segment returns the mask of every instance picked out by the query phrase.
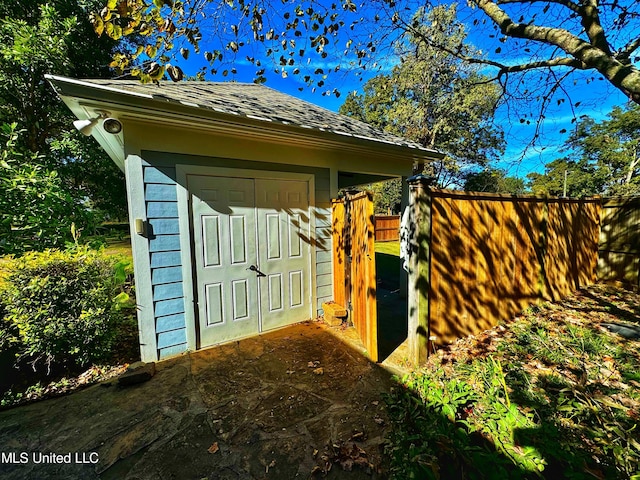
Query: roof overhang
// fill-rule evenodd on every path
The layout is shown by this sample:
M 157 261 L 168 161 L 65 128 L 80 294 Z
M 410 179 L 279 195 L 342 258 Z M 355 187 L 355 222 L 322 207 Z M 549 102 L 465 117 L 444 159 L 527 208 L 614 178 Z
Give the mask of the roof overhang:
M 107 112 L 109 116 L 120 120 L 176 127 L 233 137 L 246 138 L 283 145 L 296 146 L 325 150 L 355 152 L 364 155 L 384 156 L 390 161 L 407 163 L 431 161 L 443 158 L 443 154 L 435 150 L 408 147 L 383 141 L 315 128 L 306 128 L 295 125 L 272 122 L 262 119 L 236 115 L 203 108 L 184 102 L 169 101 L 147 94 L 129 91 L 60 76 L 46 75 L 47 79 L 64 102 L 79 119 L 95 118 L 100 112 Z M 101 128 L 93 128 L 92 134 L 116 164 L 123 168 L 125 155 L 124 134 L 109 134 Z

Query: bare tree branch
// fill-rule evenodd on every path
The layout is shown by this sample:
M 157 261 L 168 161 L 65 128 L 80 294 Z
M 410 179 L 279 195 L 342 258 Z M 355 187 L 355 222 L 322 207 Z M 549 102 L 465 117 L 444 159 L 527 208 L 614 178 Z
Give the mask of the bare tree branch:
M 447 46 L 435 44 L 432 39 L 428 37 L 419 29 L 413 28 L 410 24 L 405 24 L 404 28 L 423 41 L 428 45 L 437 48 L 466 62 L 472 64 L 479 64 L 491 66 L 497 68 L 499 72 L 496 79 L 506 73 L 514 73 L 529 70 L 548 67 L 567 66 L 579 69 L 585 69 L 589 67 L 579 60 L 571 57 L 559 57 L 516 65 L 508 65 L 485 58 L 473 57 L 447 47 Z
M 538 26 L 533 24 L 529 24 L 517 23 L 512 20 L 509 15 L 494 2 L 490 0 L 477 0 L 475 2 L 500 29 L 503 34 L 511 37 L 537 41 L 552 45 L 559 47 L 566 52 L 577 58 L 576 54 L 586 47 L 591 47 L 591 45 L 568 31 L 560 28 Z
M 558 47 L 568 54 L 584 64 L 583 69 L 591 68 L 596 70 L 600 73 L 616 87 L 630 97 L 634 101 L 640 104 L 640 71 L 635 66 L 620 62 L 611 52 L 601 27 L 598 13 L 596 0 L 586 0 L 581 8 L 582 12 L 583 26 L 590 31 L 589 36 L 591 43 L 583 40 L 565 29 L 552 27 L 544 27 L 532 24 L 515 23 L 506 12 L 498 6 L 495 0 L 474 0 L 475 4 L 498 26 L 503 34 L 510 37 L 534 41 L 539 43 Z
M 631 41 L 620 50 L 615 56 L 619 61 L 624 62 L 629 60 L 631 54 L 640 47 L 640 37 L 639 37 Z
M 569 0 L 497 0 L 496 4 L 500 5 L 504 4 L 521 3 L 527 3 L 529 4 L 537 2 L 544 3 L 555 3 L 564 6 L 577 13 L 579 13 L 580 9 L 580 5 L 576 3 Z
M 504 73 L 512 73 L 525 71 L 534 69 L 550 67 L 565 66 L 571 67 L 575 69 L 587 69 L 588 67 L 582 61 L 569 57 L 560 57 L 547 60 L 543 60 L 529 63 L 510 66 L 504 66 L 500 70 Z

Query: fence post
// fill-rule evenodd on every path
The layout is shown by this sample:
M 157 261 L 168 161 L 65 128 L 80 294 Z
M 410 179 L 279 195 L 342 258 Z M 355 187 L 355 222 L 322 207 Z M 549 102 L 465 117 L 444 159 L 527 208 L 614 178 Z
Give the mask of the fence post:
M 434 178 L 421 175 L 417 175 L 407 179 L 409 187 L 409 206 L 410 212 L 408 230 L 409 235 L 404 241 L 409 243 L 405 247 L 408 254 L 408 331 L 409 360 L 416 366 L 425 362 L 429 352 L 429 304 L 430 270 L 431 207 L 431 197 L 429 187 L 433 184 Z
M 402 261 L 399 270 L 400 270 L 399 277 L 399 281 L 400 297 L 406 301 L 408 297 L 408 278 L 407 273 L 402 266 Z M 402 179 L 401 210 L 400 214 L 402 222 L 402 214 L 408 206 L 409 202 L 409 188 L 407 180 L 407 177 L 403 176 Z

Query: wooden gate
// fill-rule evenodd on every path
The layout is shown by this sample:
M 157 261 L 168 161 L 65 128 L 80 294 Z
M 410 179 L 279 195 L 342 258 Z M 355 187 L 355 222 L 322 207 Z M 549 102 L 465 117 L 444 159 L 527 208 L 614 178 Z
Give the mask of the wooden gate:
M 378 362 L 377 320 L 376 303 L 376 274 L 374 241 L 375 243 L 375 229 L 372 197 L 370 193 L 365 192 L 347 196 L 343 199 L 333 200 L 332 207 L 333 229 L 332 227 L 334 274 L 334 301 L 348 308 L 351 320 L 368 352 L 370 359 Z

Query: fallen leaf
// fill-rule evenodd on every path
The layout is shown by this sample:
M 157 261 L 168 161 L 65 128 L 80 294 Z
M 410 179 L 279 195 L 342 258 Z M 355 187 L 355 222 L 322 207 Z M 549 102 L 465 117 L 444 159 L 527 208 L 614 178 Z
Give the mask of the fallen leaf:
M 318 368 L 317 367 L 314 371 L 313 369 L 313 373 L 317 375 L 323 375 L 324 373 L 324 371 L 322 367 Z

